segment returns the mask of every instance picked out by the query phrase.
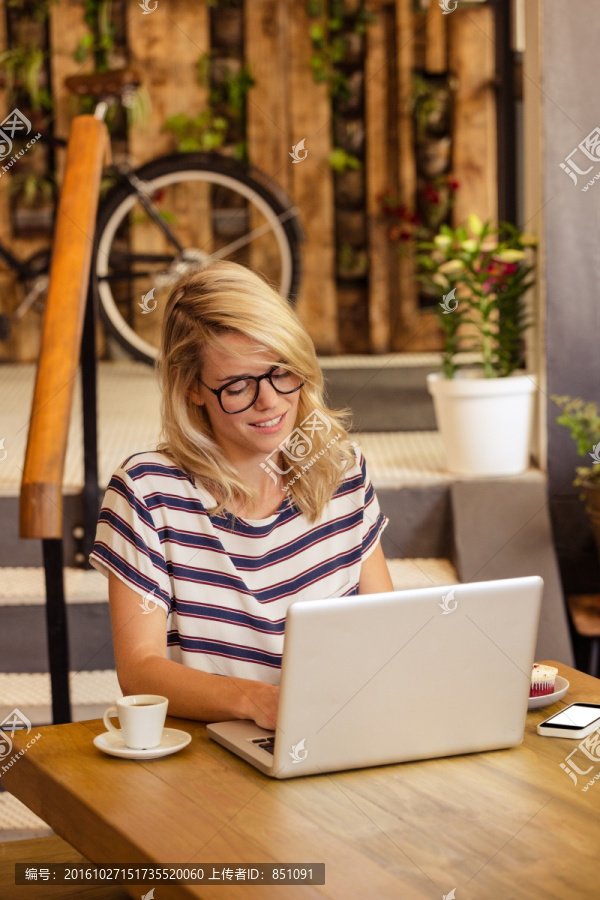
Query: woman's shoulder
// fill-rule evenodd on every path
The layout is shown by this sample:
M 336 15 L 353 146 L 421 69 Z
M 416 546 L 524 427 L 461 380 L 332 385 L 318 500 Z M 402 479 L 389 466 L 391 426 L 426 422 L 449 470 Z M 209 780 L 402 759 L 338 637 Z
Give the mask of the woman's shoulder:
M 364 456 L 360 447 L 356 441 L 349 440 L 349 448 L 352 454 L 352 461 L 345 466 L 343 478 L 344 482 L 366 477 L 366 462 Z
M 146 450 L 131 454 L 125 458 L 115 470 L 112 479 L 122 479 L 125 475 L 128 481 L 132 482 L 142 496 L 155 490 L 158 485 L 168 484 L 171 490 L 175 490 L 177 483 L 181 483 L 182 487 L 194 486 L 193 479 L 178 466 L 168 455 L 161 451 L 151 450 Z

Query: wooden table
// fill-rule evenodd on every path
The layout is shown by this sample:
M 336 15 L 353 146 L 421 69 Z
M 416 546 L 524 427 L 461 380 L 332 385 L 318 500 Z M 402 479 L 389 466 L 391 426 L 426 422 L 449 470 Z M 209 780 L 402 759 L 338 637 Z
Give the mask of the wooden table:
M 600 779 L 585 792 L 559 766 L 579 742 L 537 736 L 536 723 L 574 700 L 600 702 L 600 680 L 554 662 L 572 685 L 563 702 L 528 714 L 524 743 L 512 749 L 279 781 L 267 778 L 208 738 L 201 723 L 172 719 L 167 723 L 193 733 L 192 743 L 180 753 L 158 760 L 141 762 L 108 758 L 93 747 L 92 737 L 105 730 L 101 720 L 39 728 L 42 737 L 3 775 L 3 784 L 89 860 L 103 864 L 299 863 L 326 862 L 325 886 L 177 885 L 156 887 L 155 900 L 170 898 L 333 898 L 337 900 L 395 898 L 438 900 L 456 888 L 456 900 L 599 898 L 600 894 Z M 43 899 L 43 887 L 24 886 L 22 897 Z M 130 896 L 138 898 L 151 887 L 127 886 Z M 15 734 L 15 750 L 26 745 L 28 736 Z M 583 769 L 586 758 L 580 752 L 575 762 Z

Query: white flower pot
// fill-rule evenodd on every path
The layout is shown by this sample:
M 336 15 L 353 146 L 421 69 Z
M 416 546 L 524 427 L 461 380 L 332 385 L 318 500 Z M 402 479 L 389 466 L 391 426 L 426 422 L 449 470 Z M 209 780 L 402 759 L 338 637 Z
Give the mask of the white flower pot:
M 448 470 L 454 474 L 466 476 L 500 476 L 522 474 L 529 465 L 534 393 L 537 387 L 535 376 L 519 374 L 501 378 L 482 378 L 479 370 L 460 370 L 453 379 L 446 379 L 439 373 L 427 375 L 428 392 L 433 396 L 437 424 L 446 450 Z

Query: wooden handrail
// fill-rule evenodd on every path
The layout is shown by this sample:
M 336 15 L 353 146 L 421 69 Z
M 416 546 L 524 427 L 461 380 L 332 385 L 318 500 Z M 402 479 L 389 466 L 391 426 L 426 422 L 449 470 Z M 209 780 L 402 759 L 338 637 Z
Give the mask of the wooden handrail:
M 88 114 L 73 119 L 68 145 L 65 173 L 56 217 L 49 285 L 42 330 L 40 350 L 20 495 L 20 537 L 25 538 L 62 538 L 62 484 L 74 388 L 79 362 L 84 315 L 87 297 L 100 182 L 104 162 L 109 159 L 110 147 L 107 129 L 103 122 Z

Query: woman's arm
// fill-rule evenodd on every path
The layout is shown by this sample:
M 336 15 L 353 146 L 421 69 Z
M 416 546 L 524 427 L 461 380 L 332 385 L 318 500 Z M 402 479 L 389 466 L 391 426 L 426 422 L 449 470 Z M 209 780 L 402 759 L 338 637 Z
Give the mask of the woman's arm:
M 253 719 L 261 728 L 275 729 L 279 687 L 258 681 L 210 674 L 186 666 L 166 658 L 166 612 L 160 605 L 151 613 L 144 614 L 140 606 L 142 597 L 111 572 L 109 576 L 109 598 L 115 658 L 119 683 L 124 694 L 153 693 L 166 696 L 169 701 L 168 713 L 173 716 L 212 722 L 230 719 Z
M 394 589 L 387 565 L 380 542 L 379 542 L 368 558 L 362 563 L 359 580 L 358 593 L 363 594 L 393 591 Z

